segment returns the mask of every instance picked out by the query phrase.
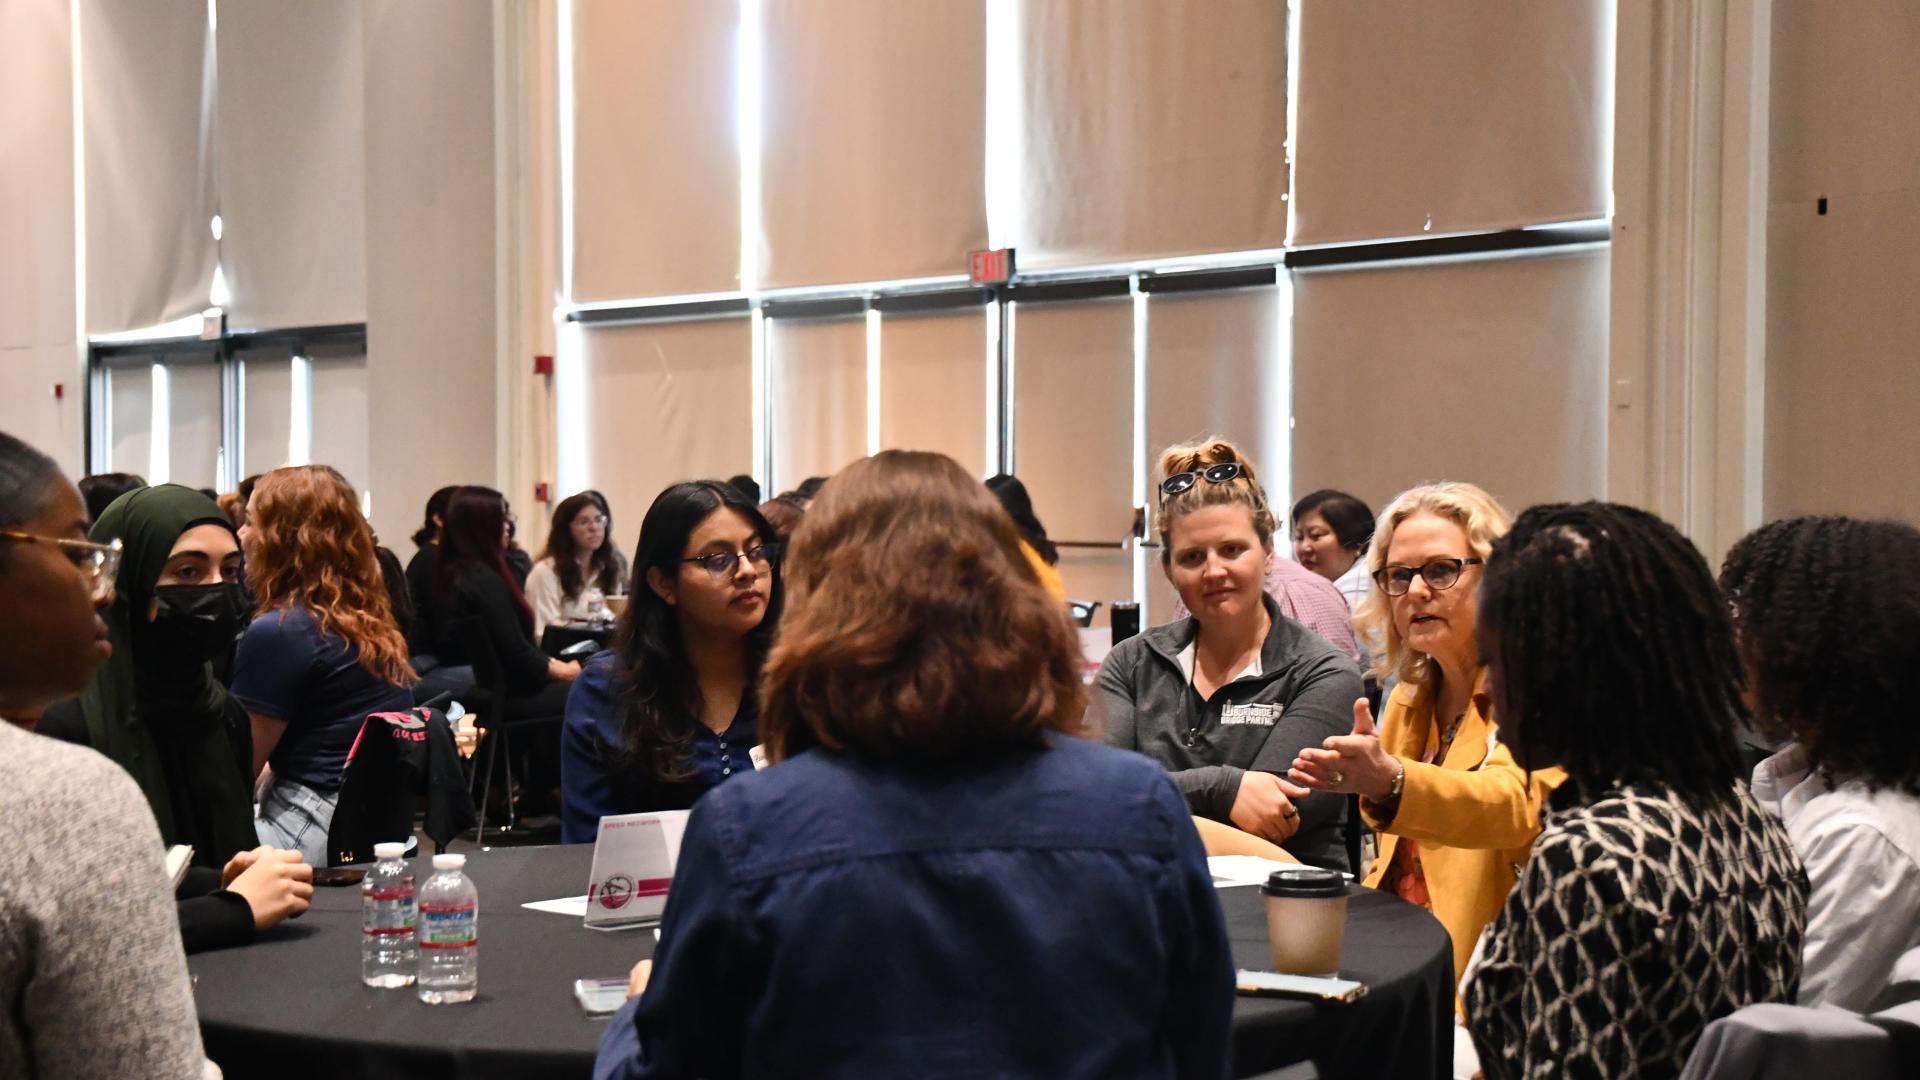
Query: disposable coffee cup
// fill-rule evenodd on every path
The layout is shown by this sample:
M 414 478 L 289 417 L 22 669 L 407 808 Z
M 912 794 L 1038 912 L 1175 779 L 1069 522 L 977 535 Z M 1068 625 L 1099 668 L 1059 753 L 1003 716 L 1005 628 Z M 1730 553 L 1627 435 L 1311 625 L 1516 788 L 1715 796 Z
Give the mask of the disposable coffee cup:
M 606 608 L 613 616 L 620 616 L 624 611 L 628 601 L 628 596 L 623 594 L 609 594 L 604 599 Z
M 1338 973 L 1340 967 L 1349 887 L 1343 875 L 1331 870 L 1302 866 L 1272 872 L 1261 888 L 1266 908 L 1273 967 L 1276 972 L 1327 977 Z

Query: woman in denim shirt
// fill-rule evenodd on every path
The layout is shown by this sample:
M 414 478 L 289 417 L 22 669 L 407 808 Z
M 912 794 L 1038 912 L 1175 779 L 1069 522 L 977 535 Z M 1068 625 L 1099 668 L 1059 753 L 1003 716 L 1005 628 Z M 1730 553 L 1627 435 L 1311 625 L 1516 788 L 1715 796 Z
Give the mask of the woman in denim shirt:
M 647 990 L 612 1019 L 595 1068 L 598 1078 L 809 1076 L 1223 1077 L 1227 1069 L 1233 969 L 1219 906 L 1184 800 L 1157 764 L 1076 737 L 1085 706 L 1073 629 L 1026 564 L 1014 526 L 987 491 L 947 457 L 892 450 L 851 466 L 824 489 L 795 536 L 787 566 L 788 608 L 762 682 L 761 734 L 772 766 L 713 789 L 693 807 Z

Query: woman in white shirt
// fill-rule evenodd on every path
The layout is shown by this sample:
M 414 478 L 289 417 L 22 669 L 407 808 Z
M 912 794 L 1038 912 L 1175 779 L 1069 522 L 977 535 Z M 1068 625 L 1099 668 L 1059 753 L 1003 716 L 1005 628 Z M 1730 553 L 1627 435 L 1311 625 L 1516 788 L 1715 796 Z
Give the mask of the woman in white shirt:
M 610 538 L 612 524 L 608 504 L 600 492 L 588 490 L 563 499 L 554 511 L 545 551 L 527 578 L 525 593 L 533 612 L 533 635 L 537 642 L 548 625 L 597 617 L 595 599 L 626 592 L 627 561 Z
M 1350 609 L 1368 594 L 1372 584 L 1366 566 L 1365 556 L 1374 531 L 1374 517 L 1365 503 L 1353 496 L 1334 490 L 1322 489 L 1305 496 L 1294 504 L 1291 515 L 1296 560 L 1304 567 L 1331 581 L 1347 601 Z
M 1745 537 L 1729 552 L 1720 581 L 1731 603 L 1758 721 L 1772 736 L 1792 740 L 1756 768 L 1751 791 L 1762 804 L 1781 817 L 1811 881 L 1799 1003 L 1868 1011 L 1903 953 L 1920 947 L 1920 729 L 1905 705 L 1904 684 L 1920 666 L 1920 532 L 1905 524 L 1834 517 L 1808 517 L 1770 523 Z

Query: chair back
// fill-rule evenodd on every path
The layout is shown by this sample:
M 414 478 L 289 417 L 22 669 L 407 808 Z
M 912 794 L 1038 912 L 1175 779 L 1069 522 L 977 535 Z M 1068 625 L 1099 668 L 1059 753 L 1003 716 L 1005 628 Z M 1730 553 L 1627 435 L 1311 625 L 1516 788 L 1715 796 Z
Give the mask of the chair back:
M 415 797 L 425 795 L 428 801 L 426 831 L 439 848 L 475 823 L 475 809 L 464 780 L 450 722 L 438 709 L 416 708 L 408 711 L 376 713 L 366 718 L 349 754 L 327 840 L 327 866 L 371 861 L 375 843 L 407 840 L 413 835 Z

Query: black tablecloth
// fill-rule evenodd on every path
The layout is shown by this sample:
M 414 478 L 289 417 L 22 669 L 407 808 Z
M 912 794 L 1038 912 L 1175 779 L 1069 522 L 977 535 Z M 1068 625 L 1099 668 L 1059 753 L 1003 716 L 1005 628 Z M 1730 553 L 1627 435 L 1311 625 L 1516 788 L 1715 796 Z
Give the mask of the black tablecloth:
M 381 991 L 360 983 L 358 888 L 318 888 L 309 914 L 267 932 L 256 945 L 190 957 L 206 1051 L 230 1079 L 323 1077 L 432 1078 L 586 1077 L 605 1022 L 584 1017 L 572 997 L 574 978 L 623 977 L 636 960 L 652 955 L 652 931 L 593 932 L 571 917 L 525 910 L 521 903 L 585 893 L 592 848 L 580 846 L 493 850 L 470 855 L 467 869 L 481 893 L 479 994 L 470 1004 L 422 1005 L 411 989 Z M 1361 891 L 1350 905 L 1343 974 L 1368 982 L 1371 993 L 1353 1005 L 1322 1005 L 1278 999 L 1238 998 L 1233 1028 L 1235 1075 L 1249 1075 L 1310 1057 L 1323 1076 L 1446 1076 L 1451 1064 L 1451 956 L 1446 934 L 1428 914 L 1387 895 Z M 1256 888 L 1222 890 L 1236 960 L 1243 967 L 1268 967 L 1265 920 Z M 424 857 L 415 862 L 419 881 L 432 872 Z

